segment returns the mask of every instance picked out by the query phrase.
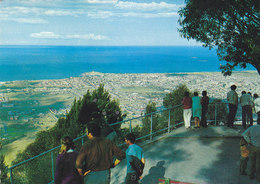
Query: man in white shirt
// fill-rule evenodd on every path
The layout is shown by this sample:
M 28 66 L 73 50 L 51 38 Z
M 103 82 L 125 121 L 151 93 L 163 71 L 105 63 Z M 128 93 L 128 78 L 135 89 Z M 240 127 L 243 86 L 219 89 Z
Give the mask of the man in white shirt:
M 244 91 L 242 91 L 242 94 L 240 98 L 240 102 L 242 109 L 242 124 L 244 129 L 246 129 L 247 119 L 251 120 L 250 121 L 250 126 L 254 125 L 253 124 L 252 109 L 252 102 L 250 94 L 248 94 Z
M 227 120 L 228 127 L 234 127 L 233 125 L 237 110 L 238 100 L 238 96 L 235 90 L 236 90 L 236 85 L 232 85 L 231 88 L 231 92 L 230 90 L 227 94 L 227 99 L 229 104 L 229 108 L 228 121 Z

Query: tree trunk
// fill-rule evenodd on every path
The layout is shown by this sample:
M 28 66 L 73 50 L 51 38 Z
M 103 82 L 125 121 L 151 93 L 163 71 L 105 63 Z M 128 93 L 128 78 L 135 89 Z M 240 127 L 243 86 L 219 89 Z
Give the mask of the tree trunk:
M 252 64 L 252 66 L 253 66 L 257 69 L 259 76 L 260 74 L 260 64 L 254 63 L 256 64 Z

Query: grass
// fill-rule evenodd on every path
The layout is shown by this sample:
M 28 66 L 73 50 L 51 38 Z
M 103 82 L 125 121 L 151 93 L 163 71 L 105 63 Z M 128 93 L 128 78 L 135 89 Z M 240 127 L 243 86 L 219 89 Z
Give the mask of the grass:
M 4 102 L 4 104 L 8 103 L 13 105 L 13 107 L 0 107 L 0 124 L 5 125 L 7 133 L 7 139 L 4 140 L 2 152 L 5 156 L 5 161 L 9 166 L 14 158 L 15 160 L 16 154 L 24 150 L 27 145 L 34 141 L 36 133 L 41 130 L 45 130 L 51 127 L 56 123 L 57 119 L 50 115 L 50 108 L 58 110 L 63 109 L 72 104 L 74 99 L 73 95 L 67 94 L 59 94 L 51 93 L 47 91 L 34 91 L 35 88 L 38 88 L 39 81 L 13 81 L 11 82 L 7 82 L 0 86 L 0 94 L 4 94 L 4 96 L 9 98 L 9 102 Z M 19 116 L 17 120 L 10 120 L 10 114 L 8 113 L 13 113 L 15 116 Z M 0 130 L 0 134 L 4 133 L 4 130 Z

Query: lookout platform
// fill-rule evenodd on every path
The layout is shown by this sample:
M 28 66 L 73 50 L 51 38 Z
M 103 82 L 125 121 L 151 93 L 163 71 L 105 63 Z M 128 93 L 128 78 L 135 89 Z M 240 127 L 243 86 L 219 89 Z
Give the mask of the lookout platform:
M 146 163 L 141 183 L 146 184 L 157 184 L 159 178 L 169 178 L 173 180 L 198 184 L 257 184 L 256 180 L 252 180 L 247 176 L 240 175 L 239 171 L 240 155 L 240 150 L 239 143 L 242 131 L 242 126 L 236 126 L 235 130 L 224 126 L 210 126 L 206 128 L 194 129 L 185 129 L 184 127 L 180 127 L 174 130 L 170 133 L 157 138 L 152 141 L 144 142 L 141 146 L 143 146 Z M 111 183 L 123 183 L 126 175 L 126 159 L 116 167 L 112 171 Z

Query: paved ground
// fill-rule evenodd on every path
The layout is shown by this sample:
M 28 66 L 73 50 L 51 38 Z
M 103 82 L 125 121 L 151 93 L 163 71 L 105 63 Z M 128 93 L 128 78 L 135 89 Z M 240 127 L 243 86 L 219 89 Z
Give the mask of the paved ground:
M 241 176 L 239 173 L 239 166 L 240 152 L 239 148 L 240 134 L 240 128 L 232 129 L 223 126 L 213 127 L 197 129 L 189 129 L 187 130 L 183 127 L 178 128 L 168 135 L 163 137 L 152 143 L 143 145 L 146 162 L 142 183 L 147 184 L 153 184 L 158 183 L 158 178 L 170 178 L 174 180 L 199 184 L 257 184 L 256 180 L 250 180 L 248 176 Z M 124 160 L 121 164 L 112 170 L 112 184 L 124 183 L 126 172 L 126 161 Z

